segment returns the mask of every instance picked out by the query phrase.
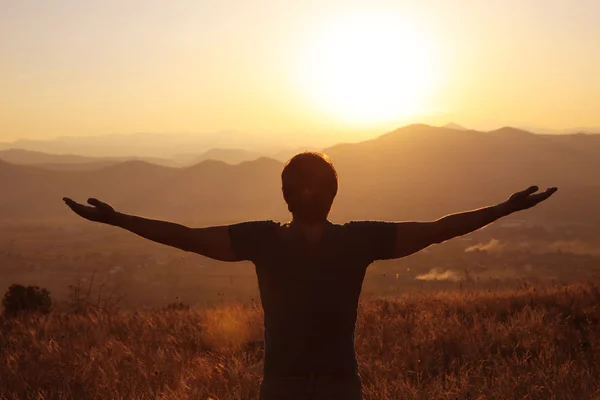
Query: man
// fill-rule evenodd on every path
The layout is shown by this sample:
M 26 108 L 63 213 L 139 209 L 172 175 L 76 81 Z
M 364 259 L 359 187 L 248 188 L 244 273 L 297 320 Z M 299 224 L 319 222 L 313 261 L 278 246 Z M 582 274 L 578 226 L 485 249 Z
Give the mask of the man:
M 282 173 L 282 191 L 293 221 L 283 224 L 267 221 L 246 222 L 227 226 L 196 228 L 119 213 L 110 206 L 95 199 L 88 199 L 89 206 L 79 204 L 68 198 L 63 199 L 75 213 L 90 220 L 117 226 L 154 241 L 223 261 L 252 261 L 255 265 L 264 312 L 265 334 L 264 378 L 261 387 L 261 400 L 284 399 L 361 400 L 361 385 L 354 349 L 354 333 L 359 295 L 366 269 L 372 261 L 405 257 L 429 246 L 479 229 L 506 215 L 532 207 L 550 197 L 557 189 L 551 188 L 539 194 L 536 186 L 514 194 L 506 202 L 477 210 L 450 215 L 433 222 L 352 222 L 341 225 L 330 223 L 327 218 L 338 188 L 337 174 L 328 157 L 320 153 L 308 152 L 296 155 L 286 165 Z

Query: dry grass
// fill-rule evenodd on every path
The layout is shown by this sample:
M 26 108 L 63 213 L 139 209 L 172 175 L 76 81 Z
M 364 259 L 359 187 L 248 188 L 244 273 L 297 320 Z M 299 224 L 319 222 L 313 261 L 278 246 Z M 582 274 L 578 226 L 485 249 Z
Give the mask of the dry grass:
M 441 293 L 387 300 L 366 300 L 362 302 L 356 341 L 364 387 L 365 399 L 600 399 L 600 294 L 597 286 L 580 284 L 563 287 L 531 289 L 495 293 L 483 292 Z M 257 343 L 262 335 L 260 309 L 225 305 L 213 309 L 132 313 L 72 315 L 61 313 L 2 321 L 0 341 L 0 398 L 13 399 L 255 399 L 258 391 L 262 353 Z

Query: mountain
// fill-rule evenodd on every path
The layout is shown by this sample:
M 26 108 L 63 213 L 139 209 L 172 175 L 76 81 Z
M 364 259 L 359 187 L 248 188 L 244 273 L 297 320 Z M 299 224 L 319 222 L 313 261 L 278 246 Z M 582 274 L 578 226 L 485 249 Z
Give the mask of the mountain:
M 443 128 L 446 128 L 456 130 L 462 130 L 460 131 L 468 130 L 468 129 L 458 124 L 454 123 L 449 123 L 443 126 Z
M 83 202 L 90 197 L 96 197 L 108 202 L 117 208 L 137 214 L 190 222 L 215 221 L 229 218 L 233 215 L 261 215 L 265 218 L 274 210 L 267 208 L 273 205 L 280 215 L 285 211 L 278 195 L 279 187 L 277 180 L 283 165 L 275 160 L 259 159 L 251 162 L 233 165 L 211 160 L 186 168 L 171 168 L 140 161 L 128 161 L 92 171 L 58 171 L 29 166 L 19 166 L 0 161 L 0 186 L 11 189 L 0 191 L 0 221 L 9 223 L 22 222 L 54 222 L 63 221 L 69 216 L 61 199 L 66 196 Z M 260 212 L 266 209 L 270 213 Z
M 13 148 L 52 154 L 76 154 L 88 157 L 132 158 L 132 154 L 139 158 L 148 158 L 169 159 L 180 154 L 201 154 L 212 149 L 242 148 L 250 152 L 258 152 L 262 154 L 273 154 L 286 149 L 302 147 L 307 142 L 313 143 L 314 146 L 323 147 L 334 142 L 334 134 L 313 133 L 309 134 L 293 134 L 275 133 L 269 134 L 261 132 L 253 133 L 229 130 L 216 132 L 196 134 L 178 133 L 150 133 L 118 134 L 94 136 L 63 137 L 46 140 L 19 140 L 9 143 L 0 143 L 0 151 Z
M 407 126 L 368 141 L 335 145 L 324 150 L 332 159 L 340 177 L 340 190 L 332 211 L 332 220 L 339 221 L 355 219 L 430 220 L 450 213 L 497 203 L 504 200 L 514 192 L 535 184 L 543 188 L 557 185 L 560 189 L 550 202 L 527 212 L 523 217 L 540 222 L 563 222 L 600 223 L 600 213 L 595 207 L 600 201 L 600 135 L 539 135 L 514 128 L 503 128 L 489 133 L 416 124 Z M 49 221 L 74 223 L 78 221 L 62 203 L 61 198 L 66 195 L 82 202 L 89 197 L 98 197 L 125 212 L 195 224 L 218 224 L 253 219 L 285 219 L 289 216 L 282 198 L 280 176 L 283 162 L 269 158 L 262 157 L 234 165 L 222 161 L 206 160 L 184 168 L 165 167 L 142 161 L 128 161 L 89 171 L 60 171 L 0 162 L 0 185 L 5 189 L 0 192 L 0 220 L 8 223 Z
M 94 157 L 69 154 L 52 154 L 35 151 L 12 148 L 0 151 L 0 159 L 16 165 L 27 165 L 54 170 L 86 171 L 95 170 L 128 161 L 136 160 L 169 167 L 182 167 L 191 166 L 209 160 L 222 161 L 232 165 L 254 160 L 263 157 L 269 157 L 284 162 L 299 152 L 307 150 L 319 150 L 312 147 L 307 146 L 293 149 L 282 149 L 275 152 L 260 152 L 241 149 L 212 149 L 199 154 L 179 154 L 170 159 L 147 157 Z
M 580 143 L 585 141 L 598 143 L 584 150 L 543 135 L 537 135 L 512 128 L 505 128 L 491 132 L 461 131 L 418 124 L 405 127 L 366 142 L 335 146 L 325 150 L 337 167 L 341 180 L 339 205 L 342 210 L 354 204 L 360 206 L 359 218 L 435 218 L 458 210 L 474 208 L 504 200 L 510 193 L 534 184 L 544 187 L 558 186 L 562 189 L 551 203 L 529 213 L 529 217 L 540 217 L 544 210 L 551 210 L 554 215 L 544 215 L 545 219 L 568 219 L 577 218 L 583 222 L 587 215 L 599 219 L 600 214 L 592 208 L 593 199 L 600 200 L 598 193 L 600 170 L 600 143 L 595 140 L 600 137 L 586 135 L 564 138 L 566 142 Z M 573 210 L 566 198 L 583 204 L 581 210 Z
M 191 154 L 184 154 L 175 156 L 174 159 L 182 165 L 192 165 L 208 160 L 215 160 L 222 161 L 229 164 L 238 164 L 245 161 L 254 160 L 260 158 L 263 154 L 242 149 L 221 149 L 215 148 L 197 155 Z
M 242 141 L 243 135 L 233 132 L 221 132 L 216 134 L 200 135 L 145 133 L 104 135 L 96 136 L 63 137 L 47 140 L 18 140 L 11 143 L 0 144 L 0 149 L 15 148 L 54 154 L 78 154 L 90 157 L 123 157 L 128 158 L 134 154 L 139 157 L 145 157 L 168 158 L 176 154 L 187 153 L 192 149 L 201 152 L 209 148 L 217 146 L 224 141 L 230 140 L 234 143 Z
M 592 134 L 600 134 L 600 126 L 588 126 L 586 127 L 579 127 L 559 129 L 552 129 L 537 127 L 525 127 L 522 129 L 540 134 L 562 135 L 569 134 L 583 133 Z
M 515 137 L 526 137 L 528 136 L 533 137 L 537 136 L 531 132 L 522 129 L 506 126 L 498 129 L 487 132 L 490 135 L 494 136 Z
M 273 152 L 266 152 L 250 151 L 242 149 L 211 149 L 203 153 L 195 155 L 193 154 L 184 154 L 172 157 L 178 164 L 186 166 L 196 164 L 208 160 L 222 161 L 229 164 L 238 164 L 247 161 L 252 161 L 264 157 L 271 158 L 283 162 L 289 159 L 294 155 L 304 151 L 320 151 L 320 149 L 310 146 L 302 146 L 297 148 L 283 149 Z
M 13 164 L 22 165 L 31 165 L 41 167 L 46 169 L 69 170 L 93 170 L 131 160 L 141 160 L 159 165 L 170 166 L 179 166 L 175 161 L 166 159 L 147 157 L 92 157 L 70 154 L 52 154 L 35 151 L 12 148 L 0 151 L 0 159 Z
M 67 154 L 61 155 L 50 154 L 39 152 L 20 149 L 10 148 L 12 149 L 0 150 L 0 159 L 15 164 L 27 165 L 46 164 L 81 164 L 93 162 L 98 162 L 97 158 L 86 157 L 78 155 Z

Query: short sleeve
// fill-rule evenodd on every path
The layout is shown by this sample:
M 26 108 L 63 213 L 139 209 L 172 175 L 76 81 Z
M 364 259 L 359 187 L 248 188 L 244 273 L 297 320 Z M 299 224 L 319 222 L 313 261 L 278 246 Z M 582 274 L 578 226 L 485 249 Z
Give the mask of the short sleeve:
M 346 224 L 347 229 L 349 229 L 353 244 L 355 245 L 354 251 L 358 252 L 359 257 L 369 262 L 393 258 L 393 253 L 395 245 L 397 233 L 397 224 L 392 222 L 370 221 L 354 221 Z
M 267 247 L 269 237 L 273 231 L 273 227 L 277 224 L 272 221 L 253 221 L 234 224 L 229 226 L 229 235 L 232 248 L 237 259 L 242 260 L 255 261 L 261 257 Z

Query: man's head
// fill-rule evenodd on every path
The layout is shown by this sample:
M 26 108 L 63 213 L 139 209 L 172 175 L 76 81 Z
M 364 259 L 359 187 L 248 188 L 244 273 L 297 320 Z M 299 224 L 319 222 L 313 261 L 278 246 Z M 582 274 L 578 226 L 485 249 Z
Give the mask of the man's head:
M 295 220 L 307 223 L 318 223 L 326 220 L 338 189 L 338 181 L 337 174 L 330 160 L 326 155 L 315 152 L 304 152 L 293 157 L 286 164 L 282 173 L 282 189 L 284 198 L 288 206 L 288 210 L 292 213 Z

